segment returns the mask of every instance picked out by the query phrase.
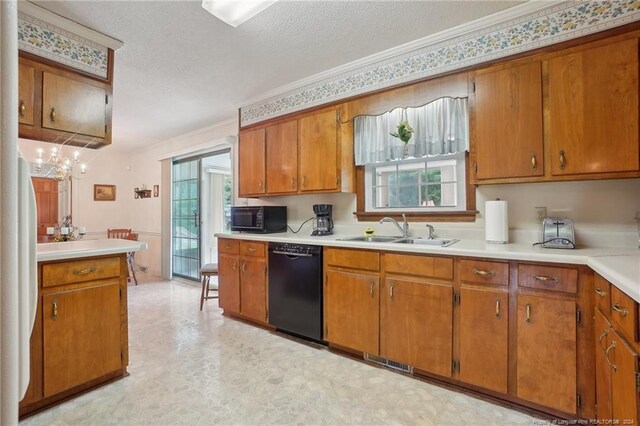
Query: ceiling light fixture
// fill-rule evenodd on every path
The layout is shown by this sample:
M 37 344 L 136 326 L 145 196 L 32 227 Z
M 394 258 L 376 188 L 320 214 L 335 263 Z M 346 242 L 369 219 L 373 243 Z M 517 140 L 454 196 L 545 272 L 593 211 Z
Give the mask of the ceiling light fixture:
M 202 0 L 202 7 L 219 19 L 231 26 L 235 28 L 269 7 L 278 0 Z

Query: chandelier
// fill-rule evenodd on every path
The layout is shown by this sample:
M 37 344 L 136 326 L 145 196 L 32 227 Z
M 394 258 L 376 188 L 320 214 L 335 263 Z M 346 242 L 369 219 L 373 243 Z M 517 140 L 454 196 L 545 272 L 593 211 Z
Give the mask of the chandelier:
M 47 176 L 53 173 L 53 178 L 58 181 L 62 181 L 72 177 L 73 168 L 79 163 L 79 158 L 80 154 L 77 150 L 73 152 L 72 157 L 68 157 L 65 153 L 62 148 L 52 147 L 50 155 L 46 161 L 43 157 L 44 150 L 40 148 L 37 151 L 36 165 L 35 169 L 37 173 L 41 173 L 44 165 L 50 166 L 50 170 L 47 172 Z M 80 164 L 80 174 L 86 174 L 86 164 Z

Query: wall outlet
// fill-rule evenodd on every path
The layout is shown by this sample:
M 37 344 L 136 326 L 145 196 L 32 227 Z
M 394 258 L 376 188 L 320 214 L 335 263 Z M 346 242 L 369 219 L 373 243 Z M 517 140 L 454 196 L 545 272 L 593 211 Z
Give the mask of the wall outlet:
M 536 219 L 537 223 L 542 223 L 543 221 L 547 216 L 547 208 L 545 207 L 535 207 L 536 213 Z

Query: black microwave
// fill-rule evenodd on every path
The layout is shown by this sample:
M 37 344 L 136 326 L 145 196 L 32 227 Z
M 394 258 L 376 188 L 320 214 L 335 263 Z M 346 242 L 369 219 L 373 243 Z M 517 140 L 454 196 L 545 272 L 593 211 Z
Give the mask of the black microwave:
M 286 206 L 242 206 L 238 207 L 231 207 L 231 231 L 241 231 L 255 233 L 273 233 L 286 232 L 287 228 L 287 210 Z

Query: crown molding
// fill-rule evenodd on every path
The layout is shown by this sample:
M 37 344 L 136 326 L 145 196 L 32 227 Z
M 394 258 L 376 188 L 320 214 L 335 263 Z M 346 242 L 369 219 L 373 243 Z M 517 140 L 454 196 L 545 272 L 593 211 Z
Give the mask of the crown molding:
M 76 35 L 97 44 L 111 49 L 115 51 L 124 46 L 123 42 L 70 20 L 41 7 L 27 1 L 22 0 L 18 2 L 18 11 Z
M 531 1 L 450 29 L 437 33 L 329 70 L 272 90 L 249 102 L 240 110 L 241 116 L 240 125 L 244 126 L 334 101 L 448 72 L 546 46 L 623 25 L 640 19 L 640 4 L 634 0 L 623 0 L 599 1 L 591 0 L 578 2 L 570 1 L 553 2 L 543 1 Z

